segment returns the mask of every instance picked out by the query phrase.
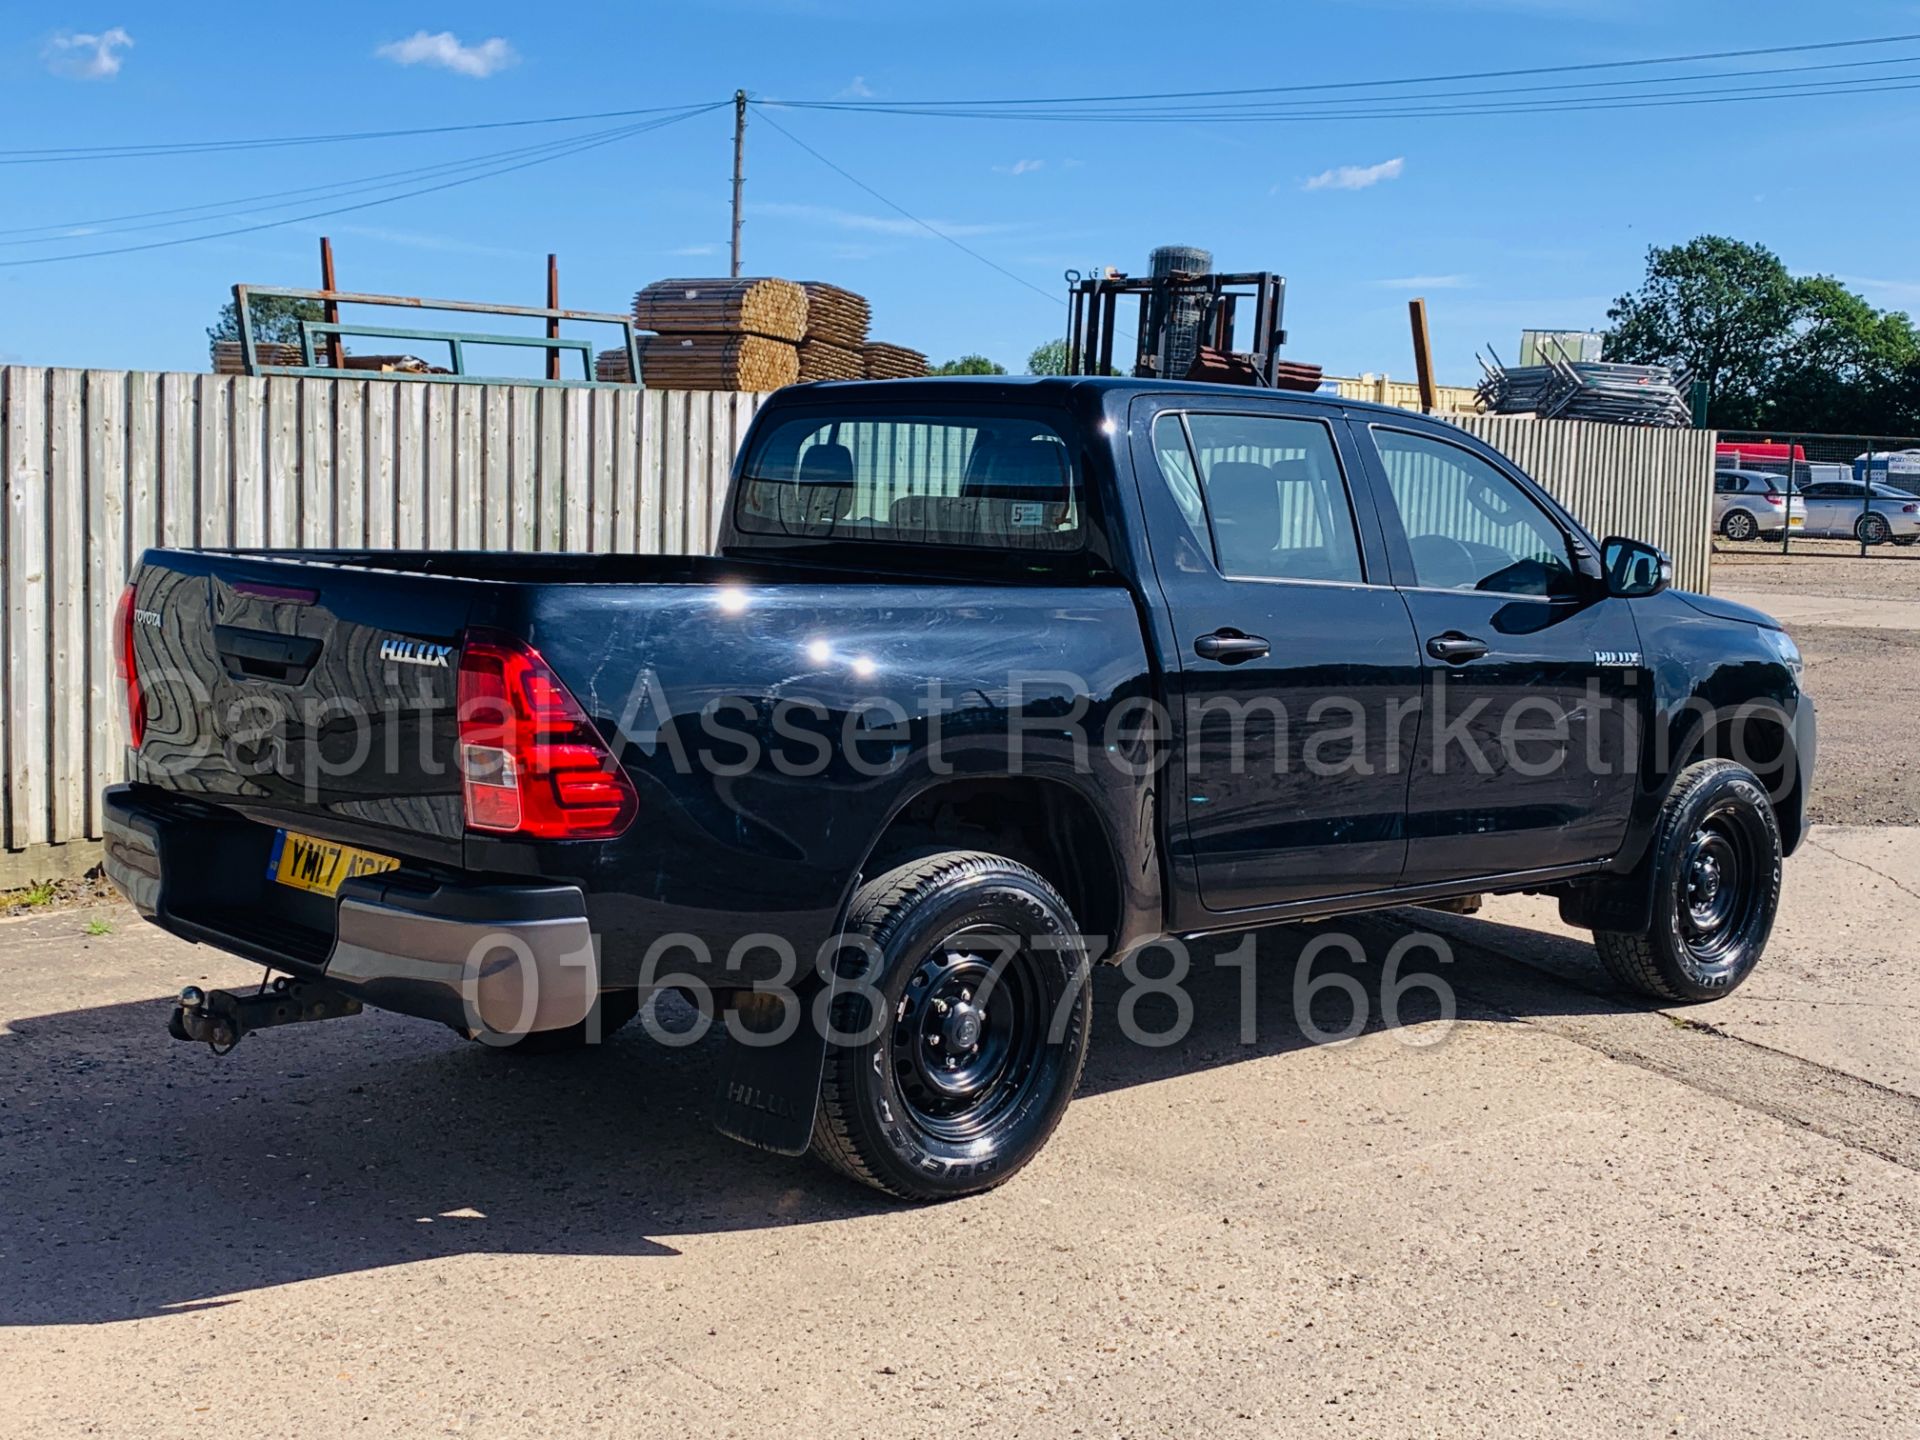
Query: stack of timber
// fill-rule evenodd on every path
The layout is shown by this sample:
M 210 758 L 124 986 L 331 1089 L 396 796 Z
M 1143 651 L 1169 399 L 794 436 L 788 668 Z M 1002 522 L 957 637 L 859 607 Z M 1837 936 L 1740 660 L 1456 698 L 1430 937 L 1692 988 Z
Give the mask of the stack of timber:
M 255 348 L 257 363 L 268 366 L 300 367 L 306 363 L 300 345 L 278 342 L 256 341 Z M 246 373 L 242 343 L 238 340 L 217 340 L 212 342 L 212 365 L 214 374 L 237 375 Z
M 642 382 L 655 388 L 764 391 L 795 383 L 799 376 L 798 344 L 807 333 L 808 293 L 792 281 L 764 278 L 668 279 L 651 284 L 635 295 L 633 314 L 636 327 L 659 333 L 640 342 Z M 615 378 L 606 371 L 625 368 L 617 351 L 610 366 L 604 354 L 596 372 L 602 379 Z
M 865 365 L 865 378 L 872 379 L 916 378 L 926 376 L 929 372 L 927 358 L 924 353 L 886 342 L 869 342 L 861 347 Z
M 800 377 L 801 381 L 861 379 L 866 375 L 865 362 L 860 348 L 867 342 L 871 313 L 869 303 L 863 296 L 826 282 L 802 282 L 808 298 L 808 326 L 800 348 Z
M 809 338 L 799 345 L 799 378 L 801 382 L 831 380 L 858 380 L 866 377 L 865 361 L 861 350 Z
M 794 344 L 751 334 L 663 334 L 638 340 L 643 382 L 651 388 L 678 390 L 705 390 L 765 392 L 796 383 L 799 376 L 798 350 Z M 621 378 L 608 372 L 626 370 L 626 356 L 620 351 L 603 352 L 598 369 L 601 379 Z
M 825 282 L 811 281 L 801 283 L 809 304 L 804 340 L 822 342 L 846 349 L 858 350 L 868 339 L 871 313 L 868 301 L 858 294 Z
M 604 383 L 633 383 L 632 368 L 625 348 L 616 348 L 598 352 L 595 364 L 595 379 Z
M 752 335 L 796 344 L 806 335 L 808 315 L 807 291 L 790 281 L 768 278 L 672 279 L 655 282 L 636 294 L 633 315 L 637 327 L 665 334 L 704 334 Z

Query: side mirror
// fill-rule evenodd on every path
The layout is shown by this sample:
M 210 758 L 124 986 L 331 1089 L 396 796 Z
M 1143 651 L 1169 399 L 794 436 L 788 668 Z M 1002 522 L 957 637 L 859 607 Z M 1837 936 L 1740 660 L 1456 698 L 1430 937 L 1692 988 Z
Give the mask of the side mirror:
M 1672 581 L 1672 560 L 1665 552 L 1652 545 L 1626 537 L 1614 536 L 1602 542 L 1602 558 L 1608 594 L 1624 598 L 1636 598 L 1654 595 L 1668 588 Z

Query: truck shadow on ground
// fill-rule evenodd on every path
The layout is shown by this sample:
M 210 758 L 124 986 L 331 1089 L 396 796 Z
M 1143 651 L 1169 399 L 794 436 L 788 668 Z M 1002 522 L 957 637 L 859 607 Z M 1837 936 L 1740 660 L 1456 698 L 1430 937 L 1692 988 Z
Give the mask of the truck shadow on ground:
M 154 1000 L 19 1020 L 0 1040 L 0 1324 L 99 1323 L 219 1307 L 250 1290 L 463 1253 L 671 1257 L 674 1236 L 825 1223 L 899 1208 L 805 1159 L 761 1154 L 723 1139 L 708 1124 L 717 1036 L 689 1045 L 665 1045 L 636 1025 L 589 1052 L 540 1060 L 499 1055 L 417 1022 L 377 1014 L 252 1036 L 226 1059 L 164 1037 L 167 1002 Z M 1105 1093 L 1300 1048 L 1352 1028 L 1357 994 L 1365 1030 L 1436 1024 L 1442 1008 L 1431 988 L 1405 985 L 1408 974 L 1443 973 L 1466 1019 L 1502 1021 L 1526 1012 L 1502 1001 L 1502 961 L 1470 948 L 1442 967 L 1417 946 L 1401 960 L 1394 992 L 1382 986 L 1385 956 L 1397 938 L 1423 929 L 1415 911 L 1344 926 L 1363 943 L 1364 960 L 1315 942 L 1343 927 L 1289 927 L 1259 935 L 1256 966 L 1230 961 L 1240 940 L 1195 947 L 1184 983 L 1192 1021 L 1173 1044 L 1139 1044 L 1127 1032 L 1164 1036 L 1182 1013 L 1157 979 L 1128 1004 L 1129 976 L 1103 969 L 1095 984 L 1095 1039 L 1081 1093 Z M 1632 1003 L 1557 981 L 1549 987 L 1558 1013 L 1616 1010 Z M 1530 934 L 1448 918 L 1487 947 L 1512 946 Z M 1344 973 L 1357 988 L 1322 984 L 1297 1007 L 1296 981 Z M 1538 970 L 1526 1001 L 1542 1013 Z M 1163 977 L 1166 963 L 1150 958 L 1142 973 Z

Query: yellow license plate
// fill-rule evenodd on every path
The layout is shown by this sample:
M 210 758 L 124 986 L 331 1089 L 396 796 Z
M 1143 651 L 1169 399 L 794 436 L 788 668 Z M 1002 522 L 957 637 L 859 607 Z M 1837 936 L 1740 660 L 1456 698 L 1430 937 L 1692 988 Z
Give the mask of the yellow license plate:
M 269 880 L 298 889 L 333 896 L 347 879 L 398 869 L 402 862 L 397 858 L 281 829 L 277 833 L 267 872 Z
M 1804 526 L 1804 516 L 1794 516 L 1789 518 L 1789 528 L 1800 528 Z

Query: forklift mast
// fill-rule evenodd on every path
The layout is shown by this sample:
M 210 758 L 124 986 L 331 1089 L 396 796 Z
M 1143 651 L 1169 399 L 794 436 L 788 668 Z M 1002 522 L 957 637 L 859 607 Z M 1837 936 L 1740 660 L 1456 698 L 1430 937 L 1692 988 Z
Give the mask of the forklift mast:
M 1271 272 L 1175 274 L 1135 277 L 1111 272 L 1090 276 L 1068 270 L 1070 307 L 1066 373 L 1100 376 L 1115 373 L 1116 322 L 1122 296 L 1138 298 L 1132 373 L 1135 378 L 1206 379 L 1274 388 L 1281 372 L 1280 350 L 1287 339 L 1282 325 L 1286 279 Z M 1247 350 L 1235 350 L 1236 319 L 1244 313 L 1251 319 Z

